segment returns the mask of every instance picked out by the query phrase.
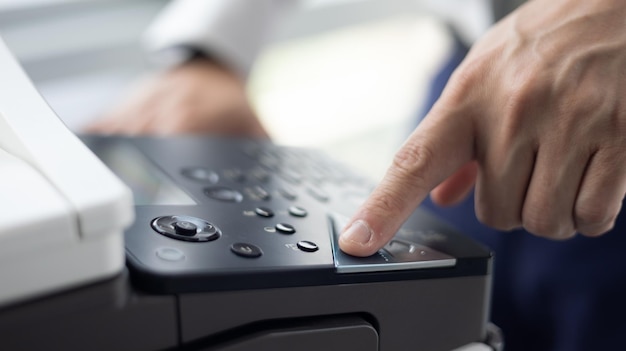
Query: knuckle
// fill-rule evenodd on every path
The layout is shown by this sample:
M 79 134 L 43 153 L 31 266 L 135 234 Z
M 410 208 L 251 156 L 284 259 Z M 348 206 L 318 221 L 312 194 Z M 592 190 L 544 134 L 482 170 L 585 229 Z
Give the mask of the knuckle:
M 401 213 L 405 207 L 403 202 L 401 196 L 390 191 L 386 189 L 382 189 L 374 198 L 369 209 L 372 212 L 377 216 L 385 217 L 391 214 Z
M 393 160 L 392 167 L 393 172 L 392 176 L 400 179 L 402 183 L 410 183 L 406 185 L 411 185 L 421 187 L 425 186 L 430 172 L 434 156 L 434 152 L 432 148 L 422 142 L 421 144 L 405 145 L 395 156 Z
M 473 59 L 462 64 L 459 68 L 455 70 L 451 78 L 452 85 L 457 87 L 462 90 L 469 89 L 476 84 L 480 80 L 484 78 L 485 72 L 485 59 Z
M 610 231 L 614 228 L 615 224 L 614 220 L 611 222 L 606 224 L 595 226 L 590 226 L 579 228 L 578 231 L 583 235 L 589 237 L 597 237 L 602 235 Z
M 577 226 L 591 226 L 604 224 L 608 222 L 612 222 L 615 218 L 615 214 L 604 206 L 598 206 L 587 204 L 582 204 L 575 207 L 574 215 Z
M 538 96 L 546 89 L 541 79 L 531 73 L 522 78 L 518 78 L 516 81 L 509 85 L 506 91 L 507 98 L 506 96 L 505 114 L 511 118 L 521 119 L 526 113 L 530 109 L 534 108 Z
M 489 60 L 480 56 L 479 58 L 469 59 L 456 69 L 450 78 L 449 83 L 446 87 L 446 96 L 452 104 L 458 105 L 463 103 L 472 92 L 486 79 L 487 75 L 491 70 Z
M 595 111 L 602 111 L 606 109 L 606 99 L 607 101 L 606 92 L 602 89 L 598 89 L 595 87 L 591 89 L 580 88 L 572 102 L 577 110 L 586 114 L 591 113 Z
M 525 205 L 522 216 L 522 224 L 525 230 L 537 236 L 549 238 L 559 238 L 564 236 L 570 234 L 569 230 L 565 231 L 564 229 L 569 229 L 562 225 L 560 225 L 555 216 L 551 215 L 551 211 L 548 211 L 545 206 L 529 205 Z

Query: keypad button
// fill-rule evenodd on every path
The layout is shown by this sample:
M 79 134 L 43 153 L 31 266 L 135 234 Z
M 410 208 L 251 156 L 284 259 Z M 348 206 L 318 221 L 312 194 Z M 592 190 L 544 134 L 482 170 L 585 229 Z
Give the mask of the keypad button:
M 297 231 L 295 229 L 292 225 L 284 223 L 280 223 L 276 225 L 276 230 L 281 233 L 286 234 L 293 234 Z
M 271 196 L 269 192 L 264 188 L 260 186 L 255 186 L 251 189 L 255 196 L 259 198 L 260 200 L 269 201 L 271 198 Z
M 241 202 L 243 199 L 243 195 L 239 191 L 226 187 L 219 187 L 209 187 L 204 189 L 205 195 L 211 198 L 219 201 L 228 202 Z
M 251 177 L 256 180 L 262 183 L 266 183 L 269 181 L 270 177 L 270 173 L 265 170 L 261 168 L 255 168 L 249 172 Z
M 270 218 L 274 216 L 274 212 L 270 209 L 263 207 L 257 207 L 255 210 L 255 212 L 258 216 L 266 218 Z
M 318 187 L 312 185 L 307 187 L 307 192 L 316 199 L 321 202 L 325 202 L 329 201 L 330 198 L 328 194 L 324 191 Z
M 213 184 L 219 182 L 219 175 L 215 172 L 204 167 L 187 167 L 180 172 L 186 177 L 193 180 L 210 183 Z
M 304 208 L 297 206 L 290 206 L 288 210 L 289 214 L 296 217 L 306 217 L 308 213 Z
M 151 223 L 152 228 L 158 233 L 171 238 L 179 240 L 195 242 L 205 242 L 218 239 L 221 235 L 221 231 L 214 225 L 202 219 L 189 216 L 176 215 L 174 216 L 164 216 L 155 218 Z
M 198 229 L 198 228 L 194 223 L 187 221 L 178 221 L 173 224 L 174 226 L 175 233 L 181 235 L 188 236 L 192 236 L 196 234 Z
M 232 252 L 239 256 L 247 258 L 257 258 L 262 256 L 263 252 L 259 247 L 252 244 L 246 243 L 233 243 L 230 248 Z
M 155 253 L 156 253 L 156 256 L 165 261 L 172 262 L 176 262 L 181 261 L 185 259 L 185 257 L 184 253 L 180 250 L 175 248 L 167 247 L 161 247 L 163 248 L 158 248 Z
M 245 181 L 246 180 L 246 176 L 242 170 L 237 168 L 233 169 L 224 170 L 223 172 L 225 177 L 230 180 L 235 182 L 239 182 L 240 183 Z
M 303 176 L 299 173 L 295 171 L 287 169 L 284 169 L 279 173 L 282 178 L 288 182 L 295 185 L 300 184 L 302 180 Z
M 279 187 L 278 190 L 279 194 L 288 200 L 292 200 L 292 201 L 297 199 L 297 195 L 295 191 L 295 190 L 290 187 L 286 186 L 281 186 L 283 187 Z
M 301 250 L 307 252 L 314 252 L 318 250 L 319 249 L 317 245 L 314 243 L 310 241 L 300 241 L 297 243 L 297 247 Z

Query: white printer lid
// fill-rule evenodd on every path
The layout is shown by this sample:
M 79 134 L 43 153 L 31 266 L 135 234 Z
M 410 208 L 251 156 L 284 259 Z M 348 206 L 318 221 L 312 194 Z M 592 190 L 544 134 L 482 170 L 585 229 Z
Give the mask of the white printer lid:
M 40 95 L 0 37 L 0 282 L 0 306 L 76 286 L 115 275 L 124 269 L 123 229 L 131 223 L 134 217 L 134 208 L 131 191 L 66 127 Z

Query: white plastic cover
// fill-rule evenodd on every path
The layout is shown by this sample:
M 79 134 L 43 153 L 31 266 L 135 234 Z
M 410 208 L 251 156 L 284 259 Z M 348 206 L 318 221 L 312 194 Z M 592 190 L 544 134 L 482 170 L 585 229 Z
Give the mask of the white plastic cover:
M 42 174 L 67 202 L 77 217 L 79 232 L 83 239 L 112 232 L 113 230 L 125 227 L 133 221 L 134 211 L 131 191 L 70 131 L 66 127 L 40 95 L 9 50 L 4 42 L 0 38 L 0 148 L 28 163 Z M 0 195 L 0 211 L 11 204 L 4 202 Z M 38 201 L 35 195 L 29 201 Z

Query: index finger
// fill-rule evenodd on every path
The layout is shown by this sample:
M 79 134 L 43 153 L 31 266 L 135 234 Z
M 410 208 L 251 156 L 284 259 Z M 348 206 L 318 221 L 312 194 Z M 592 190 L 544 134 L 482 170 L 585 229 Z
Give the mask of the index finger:
M 441 100 L 411 135 L 394 157 L 393 162 L 381 182 L 352 218 L 344 229 L 339 239 L 340 248 L 346 253 L 356 256 L 369 256 L 385 245 L 395 234 L 411 214 L 428 195 L 431 190 L 465 164 L 474 158 L 474 130 L 470 116 L 465 116 L 441 106 Z

